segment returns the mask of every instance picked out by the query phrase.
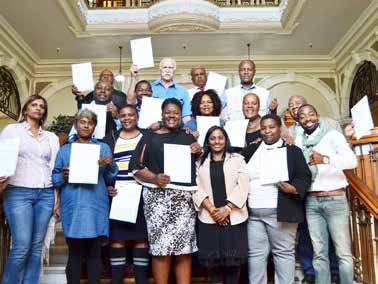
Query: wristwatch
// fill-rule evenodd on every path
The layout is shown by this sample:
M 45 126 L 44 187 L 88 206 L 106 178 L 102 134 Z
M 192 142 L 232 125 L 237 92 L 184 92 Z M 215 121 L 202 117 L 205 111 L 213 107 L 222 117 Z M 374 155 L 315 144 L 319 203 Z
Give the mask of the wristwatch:
M 330 162 L 330 158 L 327 156 L 323 155 L 323 164 L 329 164 Z

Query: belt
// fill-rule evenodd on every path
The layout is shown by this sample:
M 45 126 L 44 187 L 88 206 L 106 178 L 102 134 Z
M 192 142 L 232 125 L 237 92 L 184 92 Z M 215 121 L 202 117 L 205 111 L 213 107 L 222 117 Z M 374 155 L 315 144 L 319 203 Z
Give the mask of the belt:
M 344 194 L 345 192 L 345 188 L 341 188 L 339 189 L 328 191 L 318 191 L 308 192 L 308 195 L 311 196 L 321 197 L 330 196 L 339 196 Z

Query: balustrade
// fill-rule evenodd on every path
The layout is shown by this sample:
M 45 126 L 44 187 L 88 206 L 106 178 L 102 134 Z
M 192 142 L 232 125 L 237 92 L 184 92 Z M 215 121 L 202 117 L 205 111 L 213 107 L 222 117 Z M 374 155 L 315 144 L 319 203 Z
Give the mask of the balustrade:
M 348 198 L 351 212 L 351 227 L 352 249 L 354 259 L 355 275 L 355 280 L 359 282 L 375 284 L 377 279 L 377 275 L 378 241 L 378 178 L 378 128 L 375 128 L 370 136 L 366 136 L 358 140 L 354 139 L 351 141 L 358 159 L 358 167 L 353 171 L 344 171 L 347 177 L 349 182 Z
M 147 8 L 159 2 L 164 0 L 86 0 L 88 8 Z M 223 7 L 262 7 L 279 6 L 281 0 L 211 0 L 208 2 L 211 2 L 218 6 Z

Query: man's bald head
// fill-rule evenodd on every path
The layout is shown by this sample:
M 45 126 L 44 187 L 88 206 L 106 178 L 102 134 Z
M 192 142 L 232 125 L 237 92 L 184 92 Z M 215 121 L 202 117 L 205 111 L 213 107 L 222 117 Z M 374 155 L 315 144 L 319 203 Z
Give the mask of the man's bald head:
M 255 67 L 255 63 L 251 60 L 244 60 L 240 62 L 239 67 L 239 75 L 241 82 L 242 85 L 248 87 L 250 87 L 253 83 L 254 76 L 256 71 Z
M 296 121 L 298 120 L 298 116 L 297 114 L 298 110 L 302 105 L 307 104 L 307 101 L 303 96 L 299 95 L 294 95 L 290 97 L 288 101 L 288 109 L 291 115 Z
M 105 82 L 109 82 L 112 86 L 114 82 L 114 75 L 112 71 L 110 69 L 106 68 L 103 70 L 102 70 L 99 76 L 99 81 Z
M 205 68 L 201 66 L 199 66 L 191 68 L 191 78 L 194 85 L 200 88 L 202 88 L 206 85 L 207 79 L 206 69 Z

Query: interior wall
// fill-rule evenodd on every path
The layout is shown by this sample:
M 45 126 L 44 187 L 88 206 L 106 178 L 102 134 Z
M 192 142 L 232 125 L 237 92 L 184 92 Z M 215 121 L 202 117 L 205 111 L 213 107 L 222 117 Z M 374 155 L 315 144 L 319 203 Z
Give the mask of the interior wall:
M 306 98 L 309 103 L 315 106 L 318 111 L 319 115 L 324 116 L 335 118 L 332 110 L 330 106 L 322 95 L 319 91 L 305 84 L 297 82 L 284 82 L 274 86 L 270 89 L 270 93 L 272 98 L 277 98 L 279 103 L 278 112 L 281 115 L 287 108 L 288 100 L 291 96 L 296 95 L 300 95 Z
M 66 115 L 73 115 L 75 114 L 77 110 L 77 106 L 76 101 L 73 94 L 71 92 L 71 86 L 68 86 L 64 88 L 60 90 L 59 90 L 47 99 L 48 103 L 49 111 L 47 121 L 47 125 L 49 125 L 53 119 L 53 117 L 59 115 L 59 114 Z

